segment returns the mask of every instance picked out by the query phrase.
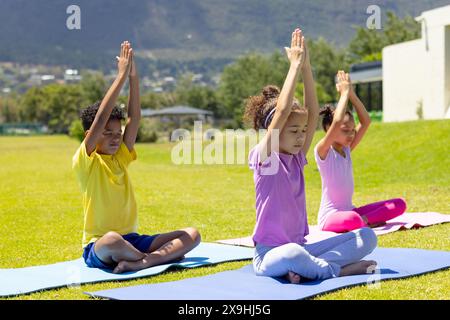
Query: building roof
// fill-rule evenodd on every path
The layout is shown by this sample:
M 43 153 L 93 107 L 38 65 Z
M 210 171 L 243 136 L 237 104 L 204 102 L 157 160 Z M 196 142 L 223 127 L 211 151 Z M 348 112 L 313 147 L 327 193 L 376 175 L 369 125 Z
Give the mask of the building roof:
M 181 106 L 175 106 L 161 109 L 157 110 L 149 109 L 143 109 L 140 114 L 144 117 L 160 116 L 167 115 L 213 115 L 213 112 L 206 110 L 195 108 L 189 106 L 185 106 L 179 105 Z
M 366 83 L 371 82 L 382 81 L 382 61 L 372 61 L 374 62 L 369 62 L 352 65 L 350 68 L 350 77 L 353 83 L 357 84 L 358 83 Z
M 421 13 L 421 15 L 415 18 L 416 21 L 421 22 L 426 25 L 427 28 L 444 27 L 450 25 L 450 5 L 440 7 L 425 11 Z

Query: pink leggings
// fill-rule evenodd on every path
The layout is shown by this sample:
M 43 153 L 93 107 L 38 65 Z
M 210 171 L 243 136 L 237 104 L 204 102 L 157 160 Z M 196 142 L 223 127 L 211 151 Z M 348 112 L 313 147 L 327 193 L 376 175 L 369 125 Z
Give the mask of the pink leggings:
M 370 224 L 374 224 L 388 221 L 389 220 L 401 215 L 406 211 L 406 204 L 405 199 L 400 198 L 383 201 L 370 204 L 357 208 L 353 209 L 353 211 L 339 211 L 329 215 L 324 224 L 322 230 L 335 232 L 339 233 L 346 232 L 367 226 L 361 216 L 365 216 Z

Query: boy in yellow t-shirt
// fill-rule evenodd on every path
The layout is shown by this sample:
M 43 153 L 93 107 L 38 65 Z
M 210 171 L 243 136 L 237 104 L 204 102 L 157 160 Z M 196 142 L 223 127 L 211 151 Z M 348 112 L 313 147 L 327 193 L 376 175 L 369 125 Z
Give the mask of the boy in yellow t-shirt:
M 152 235 L 138 235 L 137 230 L 137 208 L 133 190 L 127 170 L 128 165 L 137 158 L 134 147 L 140 120 L 139 82 L 135 64 L 133 60 L 133 51 L 129 42 L 125 41 L 121 46 L 120 56 L 116 57 L 118 62 L 118 75 L 101 102 L 97 102 L 83 111 L 81 116 L 86 137 L 73 157 L 73 165 L 82 191 L 84 212 L 83 256 L 88 267 L 110 269 L 115 273 L 138 270 L 180 259 L 200 243 L 200 236 L 196 228 L 187 228 L 167 233 Z M 128 103 L 128 116 L 125 130 L 122 137 L 121 120 L 125 120 L 122 110 L 115 106 L 116 100 L 127 77 L 129 78 L 130 92 Z

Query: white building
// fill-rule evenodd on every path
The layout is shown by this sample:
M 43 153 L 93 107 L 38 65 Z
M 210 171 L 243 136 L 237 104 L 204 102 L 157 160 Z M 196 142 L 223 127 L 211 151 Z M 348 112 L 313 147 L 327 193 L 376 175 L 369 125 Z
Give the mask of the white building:
M 65 82 L 76 82 L 81 81 L 82 77 L 79 73 L 78 70 L 74 69 L 66 69 L 64 74 L 64 78 Z
M 383 84 L 383 122 L 416 120 L 420 118 L 427 119 L 439 119 L 450 118 L 450 5 L 423 12 L 416 20 L 422 23 L 422 35 L 420 39 L 397 44 L 385 47 L 382 52 L 383 60 L 382 74 Z

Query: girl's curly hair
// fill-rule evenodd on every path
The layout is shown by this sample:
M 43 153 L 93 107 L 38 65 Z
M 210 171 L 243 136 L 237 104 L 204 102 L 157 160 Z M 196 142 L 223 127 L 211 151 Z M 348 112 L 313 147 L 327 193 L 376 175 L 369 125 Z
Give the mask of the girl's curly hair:
M 272 119 L 273 115 L 266 121 L 266 119 L 273 109 L 276 107 L 278 98 L 280 94 L 280 90 L 277 86 L 273 85 L 266 85 L 263 89 L 259 95 L 249 97 L 246 101 L 246 105 L 244 115 L 244 121 L 252 126 L 256 130 L 263 128 L 265 129 L 269 126 Z M 306 111 L 306 109 L 298 107 L 302 111 Z

